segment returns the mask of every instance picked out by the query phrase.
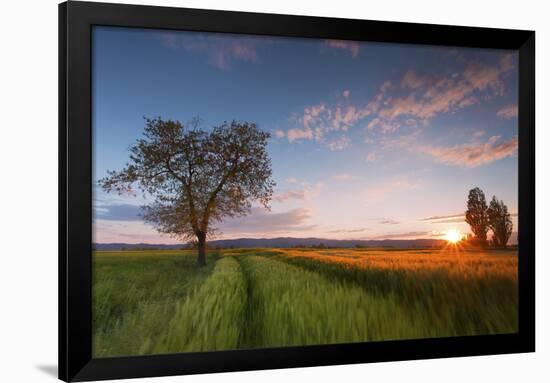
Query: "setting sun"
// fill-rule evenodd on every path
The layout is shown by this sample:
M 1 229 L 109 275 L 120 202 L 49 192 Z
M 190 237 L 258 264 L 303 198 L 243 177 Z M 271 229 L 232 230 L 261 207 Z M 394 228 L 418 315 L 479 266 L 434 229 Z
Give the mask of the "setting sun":
M 462 237 L 461 233 L 456 230 L 452 229 L 447 232 L 445 237 L 447 241 L 451 243 L 455 243 L 459 242 L 462 238 Z

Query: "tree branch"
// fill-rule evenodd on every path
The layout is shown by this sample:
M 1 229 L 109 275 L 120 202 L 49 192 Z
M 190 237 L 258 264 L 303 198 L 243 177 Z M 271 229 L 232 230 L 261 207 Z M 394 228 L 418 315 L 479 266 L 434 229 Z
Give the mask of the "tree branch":
M 211 211 L 217 196 L 229 178 L 236 173 L 238 166 L 238 158 L 237 158 L 231 169 L 224 175 L 218 185 L 211 194 L 206 205 L 204 214 L 202 219 L 201 228 L 205 230 L 208 222 Z

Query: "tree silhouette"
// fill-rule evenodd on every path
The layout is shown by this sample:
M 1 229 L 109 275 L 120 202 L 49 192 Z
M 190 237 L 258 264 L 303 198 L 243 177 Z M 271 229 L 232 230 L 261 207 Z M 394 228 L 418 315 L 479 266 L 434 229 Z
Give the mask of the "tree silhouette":
M 495 246 L 506 247 L 507 244 L 512 232 L 513 224 L 507 207 L 502 200 L 498 200 L 494 195 L 487 210 L 490 229 L 493 231 L 493 243 Z
M 478 243 L 482 245 L 485 245 L 487 241 L 487 233 L 489 229 L 488 224 L 487 203 L 483 192 L 480 188 L 476 187 L 469 191 L 467 206 L 467 210 L 465 214 L 465 219 L 475 236 Z
M 123 193 L 132 193 L 134 184 L 155 199 L 154 203 L 143 207 L 145 221 L 153 224 L 157 230 L 183 240 L 196 240 L 198 251 L 197 264 L 203 267 L 206 263 L 206 239 L 215 232 L 214 224 L 221 222 L 224 218 L 242 216 L 250 212 L 252 201 L 257 201 L 268 209 L 273 190 L 271 161 L 266 150 L 269 134 L 258 129 L 256 124 L 244 122 L 224 123 L 208 132 L 200 128 L 198 120 L 193 120 L 188 129 L 178 121 L 159 119 L 147 119 L 142 138 L 137 140 L 130 148 L 130 160 L 121 171 L 108 171 L 108 176 L 98 181 L 105 191 Z

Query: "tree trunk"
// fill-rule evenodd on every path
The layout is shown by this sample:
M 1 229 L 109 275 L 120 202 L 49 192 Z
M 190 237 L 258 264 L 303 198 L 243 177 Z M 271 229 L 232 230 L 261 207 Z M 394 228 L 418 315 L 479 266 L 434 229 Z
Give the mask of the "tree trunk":
M 198 254 L 197 263 L 199 267 L 205 266 L 206 264 L 206 236 L 204 233 L 200 233 L 197 235 L 198 241 Z

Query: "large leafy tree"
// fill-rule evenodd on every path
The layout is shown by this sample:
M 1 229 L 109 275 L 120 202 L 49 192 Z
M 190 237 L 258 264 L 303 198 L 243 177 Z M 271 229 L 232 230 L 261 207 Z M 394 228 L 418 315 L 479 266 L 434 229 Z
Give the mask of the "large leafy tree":
M 493 232 L 493 237 L 492 241 L 495 246 L 506 247 L 507 244 L 512 232 L 513 226 L 511 218 L 507 207 L 502 200 L 498 200 L 494 195 L 487 210 L 489 225 L 490 228 Z
M 270 133 L 262 132 L 254 123 L 238 122 L 224 123 L 208 132 L 199 127 L 197 119 L 187 127 L 177 121 L 156 119 L 146 119 L 143 136 L 130 147 L 129 161 L 124 168 L 118 171 L 109 171 L 107 176 L 99 181 L 104 190 L 122 193 L 133 192 L 135 186 L 153 197 L 154 202 L 144 207 L 144 219 L 155 226 L 158 231 L 188 241 L 195 240 L 198 246 L 198 266 L 206 265 L 206 240 L 216 231 L 214 226 L 225 218 L 247 215 L 254 200 L 268 209 L 273 190 L 271 161 L 266 148 Z
M 487 241 L 487 233 L 489 229 L 489 223 L 487 211 L 487 205 L 484 193 L 480 188 L 476 187 L 469 191 L 467 206 L 467 210 L 465 214 L 465 221 L 469 224 L 477 242 L 484 246 Z

